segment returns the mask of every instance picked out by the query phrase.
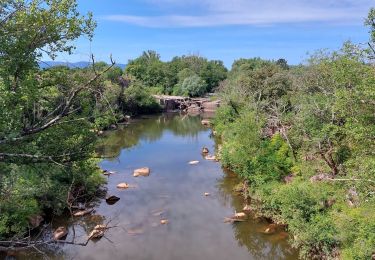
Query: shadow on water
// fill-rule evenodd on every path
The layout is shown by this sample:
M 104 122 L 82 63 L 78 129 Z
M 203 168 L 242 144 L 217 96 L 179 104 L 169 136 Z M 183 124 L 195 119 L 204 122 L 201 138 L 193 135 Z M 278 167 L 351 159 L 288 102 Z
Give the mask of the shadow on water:
M 243 198 L 232 190 L 240 181 L 236 175 L 221 168 L 220 163 L 204 160 L 201 154 L 202 147 L 207 147 L 213 154 L 216 146 L 210 130 L 201 124 L 201 116 L 187 116 L 176 114 L 162 114 L 138 119 L 118 130 L 106 133 L 97 148 L 98 153 L 105 156 L 114 156 L 114 159 L 101 161 L 100 166 L 105 169 L 118 172 L 108 177 L 108 195 L 117 195 L 120 199 L 115 205 L 108 205 L 103 199 L 96 205 L 93 214 L 71 221 L 66 217 L 56 218 L 52 224 L 53 228 L 63 225 L 69 228 L 68 241 L 75 233 L 77 241 L 85 240 L 95 225 L 109 222 L 116 227 L 106 232 L 106 237 L 96 241 L 91 241 L 84 247 L 67 245 L 50 248 L 47 258 L 58 259 L 114 259 L 149 260 L 189 260 L 193 259 L 216 260 L 234 259 L 238 260 L 261 259 L 297 259 L 297 252 L 287 244 L 287 234 L 281 231 L 268 236 L 262 233 L 268 225 L 267 221 L 250 216 L 248 221 L 237 223 L 224 223 L 224 218 L 242 210 L 244 203 Z M 134 178 L 131 171 L 143 166 L 151 167 L 151 176 Z M 122 182 L 127 182 L 135 187 L 125 190 L 117 190 L 116 185 Z M 39 254 L 19 255 L 18 259 L 41 259 Z M 199 165 L 188 165 L 190 160 L 200 160 Z M 167 225 L 160 224 L 163 219 L 169 220 Z M 207 192 L 211 196 L 203 196 Z

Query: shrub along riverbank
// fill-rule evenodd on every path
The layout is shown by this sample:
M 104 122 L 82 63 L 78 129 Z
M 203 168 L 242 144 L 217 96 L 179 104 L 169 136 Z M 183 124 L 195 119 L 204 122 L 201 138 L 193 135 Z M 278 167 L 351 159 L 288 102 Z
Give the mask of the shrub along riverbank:
M 214 129 L 222 139 L 223 143 L 220 154 L 223 165 L 238 173 L 248 183 L 249 189 L 245 191 L 252 199 L 251 207 L 264 216 L 271 218 L 278 223 L 287 224 L 287 229 L 291 233 L 293 246 L 301 248 L 302 257 L 321 259 L 339 258 L 346 259 L 370 259 L 375 257 L 375 162 L 374 158 L 375 142 L 375 68 L 373 64 L 374 51 L 347 42 L 340 51 L 329 53 L 316 53 L 305 66 L 290 67 L 283 61 L 274 62 L 257 59 L 242 59 L 235 62 L 226 81 L 221 85 L 220 94 L 224 105 L 219 110 L 214 121 Z M 371 10 L 367 24 L 372 24 L 373 37 L 370 44 L 374 44 L 374 22 L 375 11 Z

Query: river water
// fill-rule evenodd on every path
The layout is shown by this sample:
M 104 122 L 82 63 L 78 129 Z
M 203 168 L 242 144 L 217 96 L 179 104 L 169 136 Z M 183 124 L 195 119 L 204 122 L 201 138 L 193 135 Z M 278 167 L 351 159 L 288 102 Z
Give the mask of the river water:
M 211 134 L 211 130 L 201 125 L 201 116 L 190 116 L 175 114 L 163 114 L 138 119 L 126 126 L 106 134 L 98 148 L 98 154 L 114 158 L 101 161 L 100 166 L 104 169 L 117 172 L 108 177 L 108 194 L 117 196 L 121 199 L 113 205 L 107 204 L 104 199 L 96 203 L 95 212 L 90 215 L 70 221 L 63 219 L 54 220 L 53 226 L 69 225 L 69 234 L 66 240 L 71 240 L 74 233 L 76 242 L 83 242 L 95 225 L 105 223 L 112 227 L 100 240 L 90 242 L 85 246 L 66 245 L 57 247 L 47 257 L 57 259 L 96 259 L 163 260 L 186 260 L 197 259 L 208 260 L 297 259 L 297 252 L 288 245 L 286 232 L 280 231 L 270 235 L 262 233 L 269 224 L 266 220 L 250 217 L 246 222 L 224 223 L 224 218 L 233 215 L 235 211 L 240 212 L 244 205 L 243 198 L 232 189 L 241 181 L 234 174 L 224 170 L 218 162 L 204 160 L 201 154 L 202 147 L 208 147 L 211 153 L 215 153 L 215 141 Z M 133 169 L 148 166 L 151 170 L 150 177 L 132 177 Z M 126 190 L 120 190 L 115 187 L 122 182 L 129 183 L 132 187 Z M 194 160 L 201 161 L 196 165 L 189 165 L 188 162 Z M 168 220 L 167 224 L 160 224 L 161 219 Z M 25 259 L 38 258 L 27 255 Z M 204 193 L 211 193 L 206 197 Z

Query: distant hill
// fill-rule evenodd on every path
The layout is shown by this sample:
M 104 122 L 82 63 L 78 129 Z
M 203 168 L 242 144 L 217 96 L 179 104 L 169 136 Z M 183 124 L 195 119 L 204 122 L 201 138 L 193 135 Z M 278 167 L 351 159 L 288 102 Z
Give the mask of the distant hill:
M 81 62 L 70 62 L 52 61 L 42 61 L 40 62 L 39 63 L 39 67 L 42 69 L 59 66 L 66 66 L 70 68 L 85 68 L 89 66 L 91 66 L 91 62 L 79 61 Z M 119 68 L 124 69 L 126 66 L 126 64 L 117 64 L 116 62 L 116 66 L 121 67 Z

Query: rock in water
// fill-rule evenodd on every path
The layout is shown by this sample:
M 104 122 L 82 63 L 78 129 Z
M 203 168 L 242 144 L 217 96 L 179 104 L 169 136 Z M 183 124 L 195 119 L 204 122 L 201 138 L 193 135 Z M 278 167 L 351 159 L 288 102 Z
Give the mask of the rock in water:
M 59 227 L 54 231 L 53 235 L 53 239 L 56 240 L 60 240 L 67 236 L 68 232 L 68 230 L 64 227 Z
M 209 155 L 205 156 L 205 158 L 206 160 L 215 161 L 217 160 L 216 156 L 212 155 Z
M 115 204 L 118 200 L 119 202 L 120 198 L 116 196 L 112 195 L 113 196 L 109 196 L 106 198 L 106 202 L 110 205 L 111 205 Z
M 89 235 L 89 239 L 98 239 L 104 236 L 104 234 L 107 229 L 108 228 L 104 225 L 97 225 Z
M 210 193 L 206 192 L 205 191 L 204 196 L 210 196 Z
M 117 185 L 117 188 L 122 189 L 127 189 L 131 186 L 127 183 L 121 183 Z
M 88 210 L 84 210 L 78 211 L 74 213 L 73 214 L 74 217 L 79 217 L 84 216 L 91 213 L 91 211 L 92 213 L 94 209 L 86 209 Z
M 211 122 L 209 120 L 205 119 L 201 121 L 202 125 L 206 126 L 210 126 Z
M 133 175 L 135 177 L 143 176 L 145 177 L 150 175 L 150 168 L 146 167 L 142 167 L 144 168 L 141 168 L 134 170 Z
M 191 165 L 195 165 L 199 163 L 199 161 L 190 161 L 189 164 Z
M 204 154 L 208 154 L 209 153 L 209 149 L 205 147 L 202 148 L 202 153 Z
M 159 222 L 164 225 L 169 223 L 170 222 L 166 219 L 163 219 Z
M 246 218 L 246 214 L 243 212 L 239 212 L 234 214 L 236 215 L 233 217 L 237 218 L 241 218 L 239 219 Z

